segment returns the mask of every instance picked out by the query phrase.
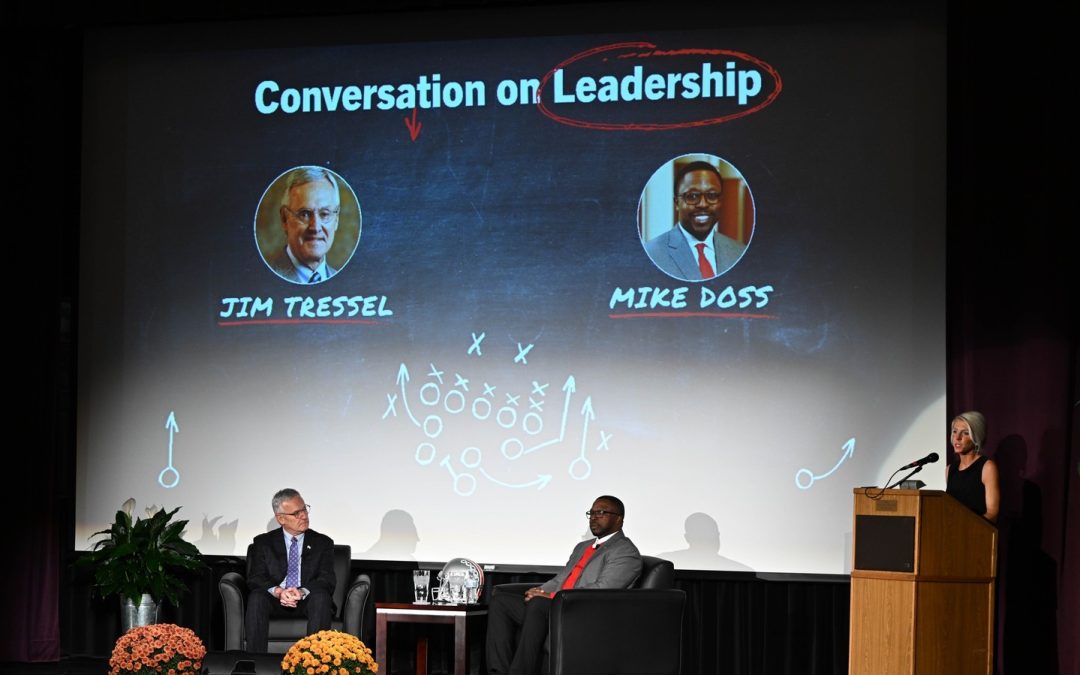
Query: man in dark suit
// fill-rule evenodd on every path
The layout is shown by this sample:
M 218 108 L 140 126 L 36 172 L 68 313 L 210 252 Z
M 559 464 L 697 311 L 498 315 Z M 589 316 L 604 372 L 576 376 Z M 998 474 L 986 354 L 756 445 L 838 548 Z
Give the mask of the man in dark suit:
M 494 595 L 489 612 L 486 652 L 489 671 L 492 675 L 531 675 L 539 672 L 547 636 L 551 599 L 561 590 L 572 588 L 628 588 L 641 573 L 642 561 L 638 548 L 621 532 L 626 508 L 617 497 L 605 495 L 596 499 L 587 514 L 591 532 L 595 538 L 581 542 L 576 546 L 563 570 L 544 584 L 527 590 L 523 596 L 502 593 Z M 513 636 L 518 629 L 521 633 L 515 647 Z
M 272 505 L 276 520 L 282 527 L 255 537 L 248 562 L 248 581 L 249 591 L 245 613 L 246 649 L 250 652 L 266 652 L 268 644 L 268 626 L 270 616 L 306 616 L 308 635 L 331 627 L 333 608 L 332 595 L 336 580 L 333 564 L 333 542 L 331 538 L 309 529 L 309 507 L 295 489 L 283 489 L 274 495 Z

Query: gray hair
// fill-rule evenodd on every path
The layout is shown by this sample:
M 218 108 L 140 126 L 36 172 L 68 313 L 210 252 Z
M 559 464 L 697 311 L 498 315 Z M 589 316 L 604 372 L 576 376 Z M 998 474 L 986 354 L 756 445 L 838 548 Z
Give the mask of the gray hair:
M 324 168 L 316 166 L 302 166 L 291 170 L 284 177 L 285 188 L 282 194 L 281 206 L 288 206 L 289 194 L 294 187 L 323 180 L 328 181 L 333 188 L 336 201 L 340 201 L 338 183 L 332 172 Z
M 272 507 L 275 514 L 280 513 L 281 504 L 286 501 L 295 498 L 300 497 L 300 494 L 296 489 L 286 488 L 275 493 L 272 499 Z

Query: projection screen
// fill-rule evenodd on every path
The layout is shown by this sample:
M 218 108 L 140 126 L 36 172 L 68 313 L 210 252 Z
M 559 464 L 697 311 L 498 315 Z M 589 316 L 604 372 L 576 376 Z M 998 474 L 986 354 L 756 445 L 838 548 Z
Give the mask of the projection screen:
M 242 555 L 253 536 L 273 526 L 270 498 L 281 487 L 296 487 L 312 506 L 311 527 L 350 545 L 357 559 L 439 561 L 462 555 L 485 564 L 557 565 L 587 529 L 583 513 L 599 494 L 615 494 L 627 504 L 626 531 L 644 553 L 668 555 L 683 569 L 832 574 L 849 570 L 852 487 L 882 484 L 893 470 L 944 442 L 945 43 L 943 26 L 930 22 L 865 20 L 839 23 L 746 23 L 723 29 L 520 36 L 399 41 L 316 22 L 300 39 L 282 24 L 104 31 L 87 41 L 79 339 L 76 549 L 131 497 L 138 515 L 153 506 L 178 507 L 202 553 Z M 944 487 L 940 463 L 917 476 L 933 487 Z

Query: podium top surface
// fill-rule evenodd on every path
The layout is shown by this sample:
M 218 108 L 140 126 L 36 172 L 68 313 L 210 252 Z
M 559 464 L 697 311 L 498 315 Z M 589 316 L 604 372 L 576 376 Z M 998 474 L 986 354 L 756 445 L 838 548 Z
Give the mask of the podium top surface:
M 853 574 L 860 570 L 875 570 L 909 574 L 921 577 L 987 579 L 996 576 L 997 528 L 941 490 L 909 490 L 870 488 L 854 488 L 853 528 L 854 557 Z
M 909 496 L 929 496 L 938 497 L 947 495 L 943 490 L 920 490 L 900 489 L 892 488 L 884 490 L 878 487 L 870 486 L 872 487 L 859 487 L 853 488 L 853 494 L 866 496 L 879 494 L 886 495 Z

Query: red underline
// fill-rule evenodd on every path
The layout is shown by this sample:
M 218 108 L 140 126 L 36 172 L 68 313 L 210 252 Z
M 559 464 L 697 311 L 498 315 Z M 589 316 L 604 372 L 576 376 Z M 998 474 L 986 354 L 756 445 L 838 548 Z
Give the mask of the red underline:
M 609 314 L 609 318 L 616 319 L 657 318 L 685 318 L 689 317 L 712 318 L 753 319 L 761 319 L 774 320 L 779 317 L 773 315 L 748 313 L 730 312 L 643 312 L 640 313 Z
M 360 325 L 383 325 L 387 322 L 373 319 L 258 319 L 251 320 L 231 321 L 219 321 L 217 326 L 222 327 L 253 325 L 286 325 L 309 324 L 337 324 Z

